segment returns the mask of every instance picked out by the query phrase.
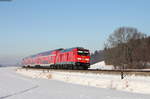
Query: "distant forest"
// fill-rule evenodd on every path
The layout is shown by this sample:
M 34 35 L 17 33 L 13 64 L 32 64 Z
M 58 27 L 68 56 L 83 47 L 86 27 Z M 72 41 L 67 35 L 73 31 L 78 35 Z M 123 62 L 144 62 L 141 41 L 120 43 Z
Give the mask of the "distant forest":
M 0 64 L 0 67 L 4 66 Z
M 146 33 L 139 32 L 136 28 L 128 27 L 121 27 L 117 29 L 108 37 L 108 38 L 105 44 L 104 43 L 105 47 L 103 50 L 98 50 L 91 54 L 91 64 L 93 64 L 100 61 L 105 60 L 106 64 L 110 64 L 115 66 L 115 68 L 120 68 L 140 69 L 149 68 L 150 66 L 150 37 L 145 34 Z
M 104 60 L 105 56 L 104 53 L 105 55 L 104 50 L 97 50 L 93 53 L 91 53 L 91 64 L 95 64 L 96 63 Z

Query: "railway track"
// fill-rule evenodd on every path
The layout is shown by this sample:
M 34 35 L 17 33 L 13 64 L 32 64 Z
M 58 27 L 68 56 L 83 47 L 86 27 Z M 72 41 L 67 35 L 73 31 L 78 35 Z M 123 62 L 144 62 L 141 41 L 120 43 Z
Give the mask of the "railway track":
M 24 69 L 29 70 L 29 69 L 36 70 L 40 70 L 44 72 L 56 71 L 61 72 L 72 72 L 87 73 L 91 73 L 102 74 L 100 73 L 107 74 L 118 74 L 122 76 L 122 77 L 126 75 L 134 75 L 132 74 L 137 75 L 146 76 L 150 76 L 150 69 L 123 69 L 111 70 L 107 70 L 95 69 L 81 70 L 77 70 L 63 69 L 52 69 L 44 67 L 40 68 L 36 68 L 30 67 L 31 68 L 27 67 L 29 68 L 25 67 L 21 67 Z
M 92 69 L 82 70 L 78 70 L 64 69 L 51 69 L 47 67 L 23 67 L 21 68 L 32 69 L 40 69 L 38 70 L 42 69 L 47 70 L 52 70 L 61 71 L 59 70 L 64 71 L 110 71 L 113 72 L 111 71 L 116 72 L 150 72 L 150 69 L 117 69 L 113 70 L 101 69 Z

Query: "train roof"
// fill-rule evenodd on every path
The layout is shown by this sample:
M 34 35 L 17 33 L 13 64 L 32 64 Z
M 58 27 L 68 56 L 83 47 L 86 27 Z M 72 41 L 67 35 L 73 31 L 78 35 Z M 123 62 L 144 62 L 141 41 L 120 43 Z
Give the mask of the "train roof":
M 84 50 L 88 50 L 86 49 L 85 49 L 82 47 L 74 47 L 72 48 L 65 49 L 60 51 L 63 52 L 68 52 L 74 49 Z
M 58 49 L 57 49 L 44 52 L 36 54 L 39 55 L 40 55 L 44 56 L 49 54 L 53 52 L 54 51 L 60 51 L 64 49 L 62 48 Z
M 59 48 L 59 49 L 52 50 L 44 52 L 43 52 L 33 55 L 26 57 L 23 59 L 28 58 L 33 58 L 39 55 L 45 56 L 48 55 L 54 51 L 59 51 L 63 50 L 63 48 Z

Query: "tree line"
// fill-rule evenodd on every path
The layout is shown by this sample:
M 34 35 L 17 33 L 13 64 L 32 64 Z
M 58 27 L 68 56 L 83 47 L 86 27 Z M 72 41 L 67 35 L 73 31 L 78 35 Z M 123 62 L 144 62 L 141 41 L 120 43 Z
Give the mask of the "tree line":
M 147 68 L 150 64 L 150 37 L 148 37 L 145 33 L 139 32 L 136 28 L 128 27 L 121 27 L 117 29 L 111 34 L 110 34 L 105 44 L 105 46 L 104 50 L 100 51 L 96 51 L 92 54 L 91 55 L 91 63 L 94 63 L 100 60 L 105 60 L 105 63 L 108 64 L 114 65 L 115 68 L 120 68 L 118 69 L 125 68 L 140 69 Z

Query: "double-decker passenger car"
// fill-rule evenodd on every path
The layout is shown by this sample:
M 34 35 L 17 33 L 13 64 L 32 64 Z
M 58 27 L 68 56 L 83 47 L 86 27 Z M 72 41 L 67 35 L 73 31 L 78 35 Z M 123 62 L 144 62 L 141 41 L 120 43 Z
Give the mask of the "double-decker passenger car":
M 34 55 L 24 58 L 22 62 L 24 66 L 33 67 L 47 67 L 57 69 L 88 69 L 90 65 L 90 53 L 88 49 L 85 49 L 81 47 L 73 47 L 75 48 L 63 49 L 58 49 L 54 50 L 41 53 Z

